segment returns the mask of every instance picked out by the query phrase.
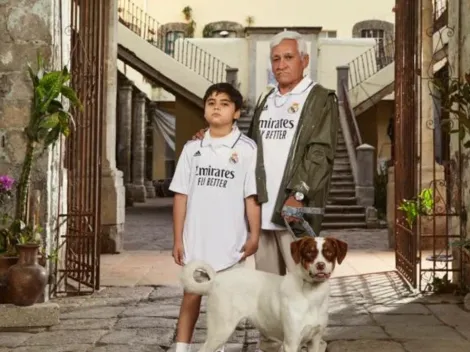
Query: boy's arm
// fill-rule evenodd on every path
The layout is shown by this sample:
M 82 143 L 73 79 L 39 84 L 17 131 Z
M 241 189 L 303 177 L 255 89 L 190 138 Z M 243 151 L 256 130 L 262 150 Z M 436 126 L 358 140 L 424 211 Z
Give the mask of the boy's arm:
M 174 242 L 175 244 L 182 245 L 183 241 L 183 235 L 184 223 L 186 214 L 187 198 L 187 194 L 176 193 L 174 197 L 173 212 L 173 220 Z
M 181 154 L 171 183 L 169 189 L 175 193 L 173 208 L 173 230 L 174 244 L 173 255 L 177 264 L 182 265 L 183 263 L 183 236 L 184 224 L 186 215 L 187 197 L 189 190 L 191 171 L 191 164 L 187 148 L 185 145 Z
M 257 150 L 255 149 L 252 154 L 251 160 L 249 162 L 248 170 L 246 175 L 244 188 L 245 203 L 246 215 L 247 215 L 250 232 L 250 236 L 242 250 L 244 252 L 243 259 L 253 254 L 257 251 L 261 227 L 261 207 L 257 200 L 256 183 L 256 162 Z
M 245 199 L 246 212 L 248 220 L 250 231 L 250 235 L 249 240 L 254 242 L 254 243 L 258 244 L 260 234 L 261 224 L 261 206 L 257 201 L 256 196 L 253 195 Z

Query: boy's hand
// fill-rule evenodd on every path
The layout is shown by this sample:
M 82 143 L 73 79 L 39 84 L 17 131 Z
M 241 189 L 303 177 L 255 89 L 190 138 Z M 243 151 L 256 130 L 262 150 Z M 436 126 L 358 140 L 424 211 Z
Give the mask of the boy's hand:
M 196 140 L 196 139 L 200 140 L 204 138 L 205 131 L 208 129 L 202 129 L 198 131 L 192 138 L 192 140 Z
M 173 251 L 172 255 L 176 264 L 182 266 L 183 264 L 184 255 L 184 251 L 183 244 L 181 243 L 175 243 L 173 247 Z
M 242 248 L 240 252 L 243 252 L 243 255 L 241 259 L 239 260 L 243 260 L 252 255 L 256 253 L 258 249 L 258 246 L 259 240 L 255 240 L 251 238 L 249 238 L 246 242 Z

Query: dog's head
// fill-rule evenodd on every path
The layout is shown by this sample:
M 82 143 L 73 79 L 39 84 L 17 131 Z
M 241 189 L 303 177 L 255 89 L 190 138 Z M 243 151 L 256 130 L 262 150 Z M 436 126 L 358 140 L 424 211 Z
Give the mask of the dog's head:
M 341 264 L 346 256 L 348 246 L 346 242 L 330 237 L 323 238 L 323 237 L 304 237 L 291 243 L 291 254 L 294 261 L 300 269 L 303 276 L 306 281 L 315 282 L 321 282 L 329 279 L 334 270 L 336 263 Z

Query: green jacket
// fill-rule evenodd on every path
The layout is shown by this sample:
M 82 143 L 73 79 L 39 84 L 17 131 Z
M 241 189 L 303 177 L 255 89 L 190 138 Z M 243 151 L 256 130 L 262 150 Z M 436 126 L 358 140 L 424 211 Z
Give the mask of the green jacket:
M 306 195 L 306 206 L 324 208 L 327 200 L 336 149 L 339 124 L 339 109 L 335 91 L 327 89 L 317 83 L 311 90 L 302 109 L 299 121 L 289 153 L 288 159 L 277 198 L 274 212 L 271 221 L 277 225 L 286 226 L 280 212 L 287 198 L 295 191 L 300 191 Z M 260 98 L 254 112 L 253 118 L 247 135 L 257 142 L 258 148 L 256 176 L 258 196 L 258 202 L 263 203 L 267 202 L 269 196 L 266 189 L 266 177 L 263 156 L 263 148 L 261 135 L 259 127 L 259 120 L 268 96 L 274 92 L 273 88 L 264 98 Z M 323 215 L 304 215 L 316 233 L 320 233 Z M 304 232 L 300 225 L 293 225 L 293 229 L 295 233 Z

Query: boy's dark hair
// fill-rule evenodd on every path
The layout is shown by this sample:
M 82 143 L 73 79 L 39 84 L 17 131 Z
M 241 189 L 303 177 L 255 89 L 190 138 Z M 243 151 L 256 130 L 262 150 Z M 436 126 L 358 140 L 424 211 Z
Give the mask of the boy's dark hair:
M 241 109 L 243 102 L 243 98 L 240 92 L 234 87 L 229 83 L 223 82 L 221 83 L 217 83 L 212 85 L 207 89 L 203 99 L 204 104 L 205 106 L 206 102 L 213 93 L 223 93 L 227 94 L 230 99 L 235 105 L 235 110 L 238 111 Z

